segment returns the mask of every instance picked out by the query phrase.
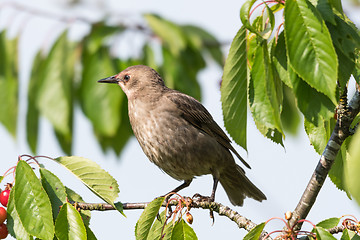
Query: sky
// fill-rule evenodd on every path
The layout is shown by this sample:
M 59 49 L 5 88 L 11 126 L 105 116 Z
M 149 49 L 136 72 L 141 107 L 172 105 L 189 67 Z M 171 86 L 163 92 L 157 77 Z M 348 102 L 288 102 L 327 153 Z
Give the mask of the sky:
M 232 208 L 257 224 L 274 217 L 283 217 L 285 212 L 294 210 L 320 157 L 311 146 L 302 126 L 297 136 L 286 136 L 284 148 L 263 137 L 249 117 L 248 124 L 248 153 L 234 143 L 236 149 L 253 168 L 247 171 L 247 175 L 266 195 L 268 200 L 260 203 L 250 199 L 246 199 L 243 207 L 233 207 L 221 186 L 217 189 L 216 200 Z M 74 155 L 86 157 L 98 163 L 118 181 L 120 189 L 119 202 L 148 202 L 181 184 L 162 172 L 146 158 L 135 138 L 130 140 L 120 157 L 112 153 L 103 154 L 93 135 L 91 125 L 78 108 L 75 115 Z M 139 16 L 143 13 L 156 13 L 177 23 L 195 24 L 206 29 L 223 42 L 230 42 L 240 27 L 239 10 L 244 1 L 226 0 L 210 4 L 209 1 L 168 1 L 164 0 L 154 1 L 120 1 L 113 0 L 109 1 L 89 1 L 85 8 L 76 10 L 90 19 L 98 16 L 94 9 L 106 9 L 126 19 Z M 0 28 L 11 23 L 14 31 L 21 29 L 20 48 L 20 96 L 21 96 L 18 127 L 18 134 L 15 141 L 0 124 L 0 175 L 16 163 L 18 155 L 31 153 L 25 141 L 25 137 L 26 89 L 32 59 L 37 49 L 46 46 L 64 28 L 64 24 L 47 18 L 41 18 L 26 14 L 13 15 L 14 11 L 5 5 L 6 1 L 0 0 Z M 98 239 L 134 239 L 134 228 L 142 210 L 127 210 L 126 218 L 117 212 L 92 212 L 91 227 Z M 345 193 L 340 191 L 327 179 L 307 219 L 315 223 L 323 219 L 348 214 L 359 216 L 359 206 L 348 199 Z M 192 209 L 191 212 L 194 218 L 193 227 L 199 239 L 239 239 L 245 235 L 246 231 L 237 227 L 235 223 L 215 213 L 215 222 L 213 226 L 208 211 Z M 199 74 L 199 80 L 202 87 L 203 103 L 219 125 L 223 128 L 219 86 L 222 70 L 214 64 L 210 63 L 209 67 Z M 45 166 L 55 173 L 67 185 L 83 196 L 88 203 L 101 201 L 64 169 L 44 159 Z M 64 155 L 57 144 L 48 120 L 41 119 L 39 154 L 55 157 Z M 195 179 L 189 187 L 180 193 L 189 197 L 198 192 L 210 196 L 212 185 L 212 176 L 203 176 Z M 49 10 L 58 14 L 72 14 L 61 10 L 64 5 L 62 1 L 18 0 L 18 4 L 30 6 L 36 9 Z M 268 231 L 277 230 L 283 227 L 281 222 L 275 222 L 264 229 Z M 74 38 L 77 30 L 86 31 L 85 25 L 72 26 Z M 223 51 L 228 50 L 228 45 Z

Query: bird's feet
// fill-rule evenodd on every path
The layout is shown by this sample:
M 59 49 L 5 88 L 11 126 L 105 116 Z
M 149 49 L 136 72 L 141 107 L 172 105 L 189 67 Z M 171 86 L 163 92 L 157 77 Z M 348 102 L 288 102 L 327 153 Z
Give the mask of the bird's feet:
M 194 194 L 192 198 L 196 198 L 201 202 L 205 202 L 205 201 L 210 203 L 214 202 L 214 196 L 203 196 L 198 193 Z M 210 218 L 211 218 L 213 222 L 212 224 L 214 224 L 215 219 L 214 217 L 213 210 L 211 209 L 209 209 L 210 213 Z
M 196 198 L 201 202 L 205 202 L 203 201 L 210 202 L 208 203 L 214 202 L 214 198 L 211 196 L 203 196 L 198 193 L 194 194 L 192 198 L 194 198 L 192 199 Z

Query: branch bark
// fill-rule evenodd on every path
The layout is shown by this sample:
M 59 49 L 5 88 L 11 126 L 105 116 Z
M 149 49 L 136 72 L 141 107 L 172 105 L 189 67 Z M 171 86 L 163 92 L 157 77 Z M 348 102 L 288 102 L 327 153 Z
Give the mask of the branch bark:
M 190 205 L 191 208 L 197 208 L 208 209 L 217 213 L 221 216 L 224 216 L 228 218 L 232 221 L 236 223 L 238 227 L 244 229 L 249 232 L 252 229 L 257 225 L 253 222 L 230 208 L 220 203 L 214 202 L 202 201 L 197 199 L 193 199 Z M 84 210 L 99 211 L 116 210 L 112 205 L 103 203 L 89 203 L 69 201 L 69 203 L 73 205 L 78 209 Z M 142 202 L 138 203 L 122 203 L 123 209 L 125 210 L 144 209 L 150 202 Z M 169 202 L 169 206 L 174 206 L 178 204 L 179 201 L 173 200 Z M 265 231 L 263 231 L 260 239 L 263 239 L 267 234 Z M 163 208 L 167 204 L 163 203 Z M 267 239 L 272 239 L 268 237 Z
M 349 104 L 347 104 L 347 92 L 345 92 L 341 98 L 337 111 L 337 122 L 325 149 L 305 190 L 299 202 L 292 215 L 292 217 L 289 223 L 291 227 L 296 224 L 298 220 L 306 218 L 316 200 L 316 199 L 333 164 L 337 154 L 342 144 L 346 138 L 352 134 L 350 126 L 355 117 L 359 113 L 360 107 L 360 92 L 357 90 L 354 95 Z M 299 224 L 294 229 L 301 229 L 301 224 Z

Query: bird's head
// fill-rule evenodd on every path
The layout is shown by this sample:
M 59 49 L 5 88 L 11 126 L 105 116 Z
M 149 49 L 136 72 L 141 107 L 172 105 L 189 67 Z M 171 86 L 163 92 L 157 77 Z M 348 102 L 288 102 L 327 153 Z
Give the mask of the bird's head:
M 157 91 L 158 90 L 165 86 L 163 81 L 158 73 L 153 69 L 147 66 L 143 65 L 136 65 L 127 68 L 119 73 L 115 75 L 99 80 L 98 82 L 103 83 L 115 83 L 119 85 L 127 96 L 128 98 L 133 96 L 134 94 L 139 95 L 140 93 L 144 93 L 148 92 L 149 93 L 153 90 Z

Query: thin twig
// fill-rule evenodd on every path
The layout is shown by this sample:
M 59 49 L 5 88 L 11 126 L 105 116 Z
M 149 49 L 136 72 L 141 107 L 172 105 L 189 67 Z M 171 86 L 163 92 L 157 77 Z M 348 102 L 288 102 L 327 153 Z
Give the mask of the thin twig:
M 209 203 L 208 201 L 201 201 L 197 199 L 193 199 L 190 205 L 191 208 L 197 208 L 208 209 L 218 213 L 221 216 L 225 216 L 237 224 L 238 227 L 249 231 L 254 228 L 257 224 L 248 219 L 237 212 L 224 205 L 220 203 L 214 202 Z M 95 211 L 99 211 L 116 210 L 112 205 L 103 203 L 88 203 L 69 201 L 69 203 L 73 205 L 75 204 L 78 209 Z M 138 203 L 121 203 L 124 210 L 144 209 L 150 202 L 142 202 Z M 178 204 L 178 200 L 172 200 L 169 204 L 169 206 L 174 206 Z M 264 231 L 261 236 L 263 237 L 268 234 Z M 166 207 L 165 201 L 162 206 Z

